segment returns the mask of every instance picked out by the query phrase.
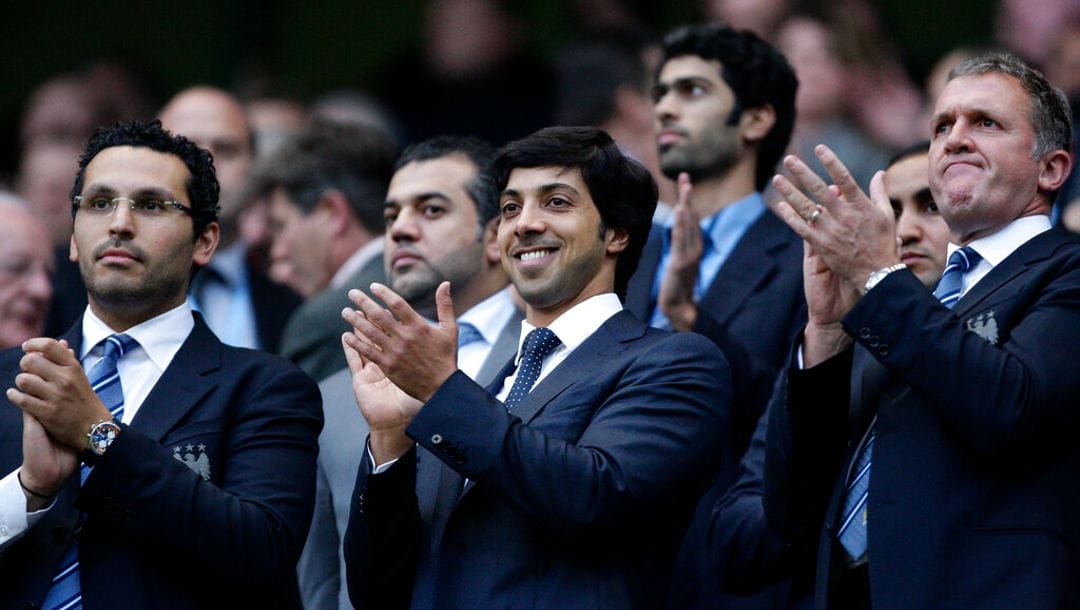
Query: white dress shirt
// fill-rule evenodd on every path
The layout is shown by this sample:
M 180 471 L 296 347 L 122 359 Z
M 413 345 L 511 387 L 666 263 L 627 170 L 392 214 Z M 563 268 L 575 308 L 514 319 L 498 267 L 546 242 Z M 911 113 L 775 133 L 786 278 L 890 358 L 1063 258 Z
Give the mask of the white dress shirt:
M 457 363 L 459 369 L 472 379 L 480 372 L 500 334 L 515 312 L 516 307 L 511 299 L 508 288 L 499 291 L 471 308 L 458 318 L 458 324 L 467 323 L 475 327 L 483 338 L 458 348 Z
M 977 264 L 962 275 L 961 298 L 996 266 L 1025 243 L 1036 236 L 1052 228 L 1049 216 L 1043 215 L 1020 217 L 993 234 L 972 241 L 968 245 L 983 257 Z M 960 246 L 949 243 L 947 249 L 947 255 L 951 256 Z
M 124 396 L 124 411 L 121 418 L 122 423 L 130 423 L 148 395 L 193 329 L 194 321 L 189 303 L 185 302 L 179 306 L 131 328 L 124 332 L 137 341 L 138 346 L 127 352 L 117 365 Z M 0 480 L 0 548 L 16 539 L 37 522 L 51 506 L 33 513 L 26 513 L 26 499 L 17 481 L 17 469 Z M 115 332 L 96 316 L 88 306 L 83 316 L 80 360 L 86 372 L 102 357 L 103 346 L 99 343 Z

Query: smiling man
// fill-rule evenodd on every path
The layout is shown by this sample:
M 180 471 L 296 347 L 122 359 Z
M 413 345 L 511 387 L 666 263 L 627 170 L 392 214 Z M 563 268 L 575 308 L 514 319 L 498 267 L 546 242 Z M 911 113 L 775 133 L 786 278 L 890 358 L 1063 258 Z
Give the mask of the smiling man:
M 293 570 L 309 523 L 314 497 L 316 441 L 322 420 L 313 382 L 283 359 L 222 344 L 187 304 L 187 288 L 193 269 L 206 265 L 218 244 L 217 183 L 209 154 L 182 137 L 171 135 L 157 123 L 121 123 L 93 135 L 80 161 L 73 191 L 71 258 L 79 264 L 90 302 L 80 322 L 60 339 L 35 338 L 0 354 L 0 381 L 7 390 L 0 407 L 0 468 L 11 473 L 0 482 L 0 606 L 7 608 L 223 608 L 247 606 L 299 607 Z
M 793 359 L 770 405 L 764 505 L 768 521 L 797 555 L 817 558 L 816 596 L 818 608 L 1072 608 L 1080 605 L 1080 500 L 1076 493 L 1080 455 L 1074 440 L 1080 431 L 1076 400 L 1080 387 L 1075 365 L 1080 349 L 1080 245 L 1064 231 L 1050 228 L 1050 207 L 1072 164 L 1067 99 L 1038 72 L 1012 55 L 990 55 L 965 62 L 954 69 L 935 107 L 929 158 L 929 188 L 950 233 L 948 264 L 933 296 L 898 259 L 892 215 L 880 174 L 871 182 L 871 198 L 860 191 L 840 161 L 825 146 L 816 150 L 836 185 L 828 187 L 794 156 L 784 162 L 810 197 L 779 175 L 773 182 L 784 196 L 776 211 L 808 243 L 805 284 L 810 319 L 802 335 L 799 359 Z
M 388 288 L 375 287 L 389 311 L 353 290 L 359 310 L 345 312 L 355 331 L 344 338 L 362 412 L 371 427 L 367 455 L 359 470 L 345 547 L 350 593 L 357 608 L 477 608 L 500 607 L 584 608 L 657 608 L 666 595 L 674 553 L 695 501 L 726 435 L 731 382 L 728 366 L 716 347 L 700 336 L 652 330 L 620 307 L 619 296 L 638 261 L 656 201 L 656 187 L 645 168 L 624 156 L 606 133 L 590 128 L 549 128 L 505 146 L 495 164 L 502 194 L 498 244 L 503 266 L 527 305 L 517 353 L 489 392 L 455 369 L 456 327 L 448 282 L 437 290 L 438 325 L 429 325 Z M 436 458 L 447 485 L 417 481 L 417 444 Z

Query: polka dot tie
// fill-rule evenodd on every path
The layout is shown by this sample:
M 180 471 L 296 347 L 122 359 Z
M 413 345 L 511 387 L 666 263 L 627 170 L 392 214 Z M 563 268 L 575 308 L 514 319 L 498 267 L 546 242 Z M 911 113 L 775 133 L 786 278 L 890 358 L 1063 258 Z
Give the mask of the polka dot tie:
M 561 344 L 560 340 L 550 329 L 541 327 L 533 330 L 526 336 L 516 377 L 509 394 L 504 403 L 507 410 L 511 410 L 516 406 L 527 396 L 539 376 L 543 359 Z

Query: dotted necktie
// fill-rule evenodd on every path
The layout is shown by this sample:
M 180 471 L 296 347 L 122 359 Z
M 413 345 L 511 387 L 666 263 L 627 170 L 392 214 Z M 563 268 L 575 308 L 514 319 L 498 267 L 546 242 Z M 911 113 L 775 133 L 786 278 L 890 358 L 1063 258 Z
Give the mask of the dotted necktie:
M 548 355 L 562 343 L 559 339 L 549 328 L 540 327 L 533 330 L 526 336 L 516 377 L 509 394 L 504 403 L 507 410 L 511 410 L 521 402 L 528 394 L 538 378 L 543 360 Z
M 100 360 L 92 366 L 87 376 L 91 386 L 106 407 L 118 421 L 123 416 L 124 398 L 117 365 L 120 358 L 138 344 L 133 338 L 123 334 L 113 334 L 103 341 L 104 352 Z M 70 610 L 82 608 L 81 587 L 79 575 L 79 557 L 78 530 L 61 562 L 61 567 L 53 580 L 42 606 L 43 610 Z M 85 481 L 91 470 L 84 462 L 80 471 L 81 483 Z

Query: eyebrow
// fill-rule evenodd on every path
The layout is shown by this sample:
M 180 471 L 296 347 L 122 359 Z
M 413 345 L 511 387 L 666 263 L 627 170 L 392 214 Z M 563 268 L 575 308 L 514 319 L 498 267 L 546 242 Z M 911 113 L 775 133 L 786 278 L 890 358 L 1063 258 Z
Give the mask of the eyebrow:
M 921 203 L 928 203 L 933 201 L 933 197 L 929 187 L 927 187 L 922 189 L 915 193 L 914 197 L 917 202 Z
M 557 182 L 543 184 L 532 190 L 542 195 L 545 195 L 558 190 L 567 190 L 579 196 L 580 192 L 575 188 L 567 183 Z M 521 198 L 521 193 L 515 189 L 504 189 L 499 197 L 512 197 Z
M 119 195 L 121 196 L 157 198 L 164 200 L 178 200 L 179 198 L 169 190 L 156 187 L 143 187 L 132 192 L 127 195 Z M 85 188 L 85 193 L 94 194 L 108 194 L 116 196 L 117 190 L 107 185 L 92 184 Z
M 406 200 L 416 203 L 423 203 L 431 200 L 436 199 L 448 202 L 452 202 L 450 198 L 444 193 L 437 191 L 433 191 L 410 196 Z M 387 199 L 384 203 L 384 208 L 391 207 L 401 207 L 402 203 L 395 199 Z

